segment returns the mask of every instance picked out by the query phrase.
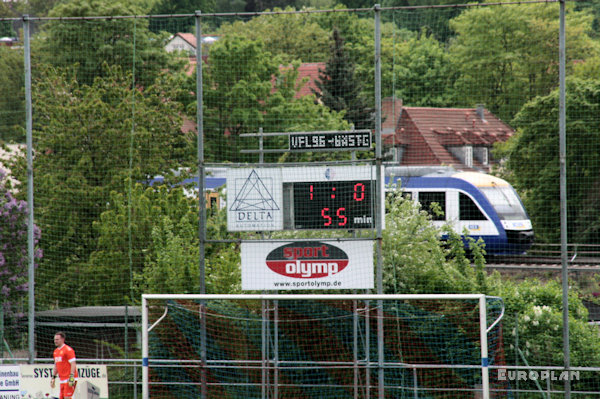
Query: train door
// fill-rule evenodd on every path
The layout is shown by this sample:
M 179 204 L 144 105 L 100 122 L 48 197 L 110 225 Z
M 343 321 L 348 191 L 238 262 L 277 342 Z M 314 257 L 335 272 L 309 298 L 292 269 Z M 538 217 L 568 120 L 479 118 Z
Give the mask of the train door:
M 457 214 L 455 229 L 456 231 L 461 233 L 466 229 L 471 236 L 498 236 L 499 232 L 496 226 L 490 218 L 473 199 L 471 196 L 463 192 L 456 192 Z

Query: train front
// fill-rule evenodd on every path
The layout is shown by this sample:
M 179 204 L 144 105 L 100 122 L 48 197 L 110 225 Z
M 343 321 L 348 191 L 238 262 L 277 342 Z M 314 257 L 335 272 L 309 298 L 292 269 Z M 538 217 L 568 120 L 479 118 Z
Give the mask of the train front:
M 531 247 L 534 241 L 534 234 L 531 221 L 517 193 L 511 185 L 505 180 L 489 175 L 467 172 L 463 172 L 453 176 L 462 178 L 468 181 L 477 187 L 488 201 L 494 210 L 505 234 L 504 238 L 501 233 L 497 240 L 486 243 L 486 247 L 493 253 L 502 254 L 524 253 Z

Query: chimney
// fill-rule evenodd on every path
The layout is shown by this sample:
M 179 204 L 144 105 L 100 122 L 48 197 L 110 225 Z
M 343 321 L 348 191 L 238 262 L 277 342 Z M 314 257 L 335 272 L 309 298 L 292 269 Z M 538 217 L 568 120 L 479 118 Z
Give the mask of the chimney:
M 480 118 L 482 122 L 486 122 L 484 114 L 485 109 L 483 104 L 478 104 L 476 110 L 477 114 Z

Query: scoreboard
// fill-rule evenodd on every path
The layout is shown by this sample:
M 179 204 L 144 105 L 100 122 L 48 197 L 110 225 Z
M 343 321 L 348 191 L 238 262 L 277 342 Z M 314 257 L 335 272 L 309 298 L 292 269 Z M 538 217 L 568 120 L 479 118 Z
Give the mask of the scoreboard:
M 383 175 L 382 180 L 381 194 L 377 195 L 376 167 L 369 165 L 332 167 L 322 166 L 239 169 L 230 169 L 227 179 L 228 230 L 233 231 L 315 230 L 348 229 L 375 229 L 376 212 L 383 210 Z M 381 204 L 375 203 L 379 197 Z

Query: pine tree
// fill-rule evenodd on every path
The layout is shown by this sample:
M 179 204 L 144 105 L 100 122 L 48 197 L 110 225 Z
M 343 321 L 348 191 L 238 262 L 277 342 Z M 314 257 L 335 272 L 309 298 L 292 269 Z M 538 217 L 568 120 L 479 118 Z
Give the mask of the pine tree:
M 312 91 L 322 103 L 334 111 L 346 110 L 345 119 L 354 125 L 355 129 L 374 129 L 374 108 L 370 106 L 367 98 L 362 91 L 363 87 L 362 83 L 355 77 L 355 65 L 344 48 L 344 41 L 337 29 L 334 29 L 332 35 L 331 56 L 327 63 L 324 70 L 319 70 L 319 79 L 314 82 L 318 89 Z

